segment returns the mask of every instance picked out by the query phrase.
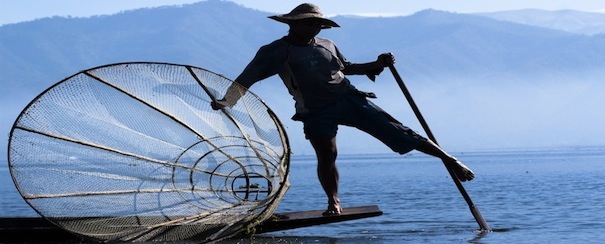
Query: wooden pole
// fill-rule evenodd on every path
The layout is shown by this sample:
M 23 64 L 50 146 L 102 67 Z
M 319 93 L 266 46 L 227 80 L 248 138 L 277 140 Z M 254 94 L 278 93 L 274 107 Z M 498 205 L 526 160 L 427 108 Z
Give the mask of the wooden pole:
M 390 63 L 389 68 L 397 82 L 400 88 L 407 100 L 415 114 L 429 138 L 431 140 L 438 145 L 438 144 L 427 123 L 424 118 L 420 112 L 409 91 L 406 87 L 402 79 L 392 63 L 391 65 Z M 452 179 L 468 205 L 472 214 L 479 225 L 481 231 L 490 231 L 490 228 L 482 215 L 477 207 L 475 206 L 470 197 L 456 176 L 453 170 L 449 167 L 444 159 L 443 162 Z

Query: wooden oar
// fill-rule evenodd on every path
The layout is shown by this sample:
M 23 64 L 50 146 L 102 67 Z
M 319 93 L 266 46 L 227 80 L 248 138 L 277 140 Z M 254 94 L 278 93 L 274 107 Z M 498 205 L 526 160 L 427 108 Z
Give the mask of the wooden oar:
M 392 63 L 391 65 L 390 63 L 389 68 L 397 82 L 400 88 L 407 100 L 415 114 L 429 138 L 431 140 L 438 145 L 438 144 L 427 123 L 422 115 L 419 110 L 410 93 L 406 87 L 402 79 Z M 456 176 L 453 170 L 448 165 L 444 159 L 443 162 L 455 184 L 460 192 L 467 203 L 469 207 L 472 214 L 479 225 L 481 231 L 490 231 L 490 228 L 482 215 L 477 207 L 475 206 L 470 197 Z

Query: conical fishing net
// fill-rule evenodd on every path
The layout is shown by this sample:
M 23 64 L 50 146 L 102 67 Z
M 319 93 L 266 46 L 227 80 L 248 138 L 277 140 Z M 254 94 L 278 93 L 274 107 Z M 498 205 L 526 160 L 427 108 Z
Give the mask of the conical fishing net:
M 211 108 L 211 101 L 222 98 L 232 81 L 209 71 L 191 66 L 159 63 L 125 63 L 104 66 L 80 72 L 52 86 L 32 101 L 18 117 L 11 131 L 9 146 L 9 166 L 15 185 L 28 204 L 46 219 L 71 232 L 100 241 L 150 241 L 190 240 L 209 241 L 218 240 L 238 234 L 270 217 L 288 188 L 289 146 L 283 127 L 271 110 L 254 94 L 246 92 L 235 106 L 216 111 Z

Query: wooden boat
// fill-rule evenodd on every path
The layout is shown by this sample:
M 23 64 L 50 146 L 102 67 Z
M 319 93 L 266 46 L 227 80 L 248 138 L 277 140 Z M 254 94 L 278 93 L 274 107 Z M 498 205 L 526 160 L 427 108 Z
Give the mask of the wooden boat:
M 375 205 L 370 205 L 343 209 L 343 214 L 326 216 L 322 215 L 323 210 L 317 210 L 293 212 L 281 213 L 274 214 L 271 218 L 256 226 L 249 234 L 258 234 L 319 225 L 372 217 L 379 216 L 384 213 Z M 46 242 L 79 242 L 87 240 L 79 236 L 73 234 L 60 228 L 43 218 L 39 217 L 17 217 L 13 218 L 8 217 L 4 218 L 0 218 L 0 242 L 5 243 Z

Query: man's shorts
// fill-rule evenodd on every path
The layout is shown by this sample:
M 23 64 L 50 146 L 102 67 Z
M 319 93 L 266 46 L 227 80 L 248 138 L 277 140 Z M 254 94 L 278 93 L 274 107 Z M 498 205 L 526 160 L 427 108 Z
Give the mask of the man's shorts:
M 354 94 L 350 94 L 337 102 L 327 107 L 299 117 L 304 124 L 304 132 L 307 139 L 318 137 L 335 137 L 338 129 L 338 125 L 344 125 L 357 128 L 373 136 L 382 142 L 394 151 L 403 154 L 416 148 L 420 144 L 428 140 L 402 124 L 376 105 L 369 101 L 364 97 Z

